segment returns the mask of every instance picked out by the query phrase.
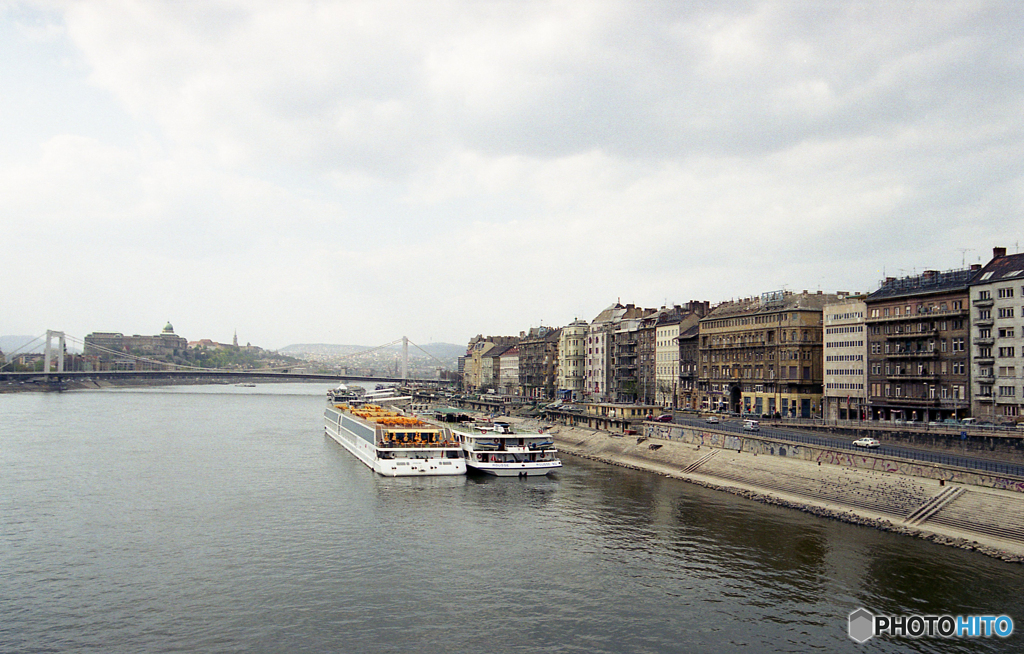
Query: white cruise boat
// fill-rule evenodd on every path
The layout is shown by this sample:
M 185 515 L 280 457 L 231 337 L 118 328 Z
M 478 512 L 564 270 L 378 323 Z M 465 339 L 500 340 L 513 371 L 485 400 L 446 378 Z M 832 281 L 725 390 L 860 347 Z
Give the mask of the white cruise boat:
M 395 410 L 385 409 L 378 405 L 368 404 L 358 407 L 331 403 L 325 411 L 325 432 L 374 471 L 385 476 L 463 475 L 466 471 L 465 457 L 457 440 L 448 428 L 428 423 Z
M 461 424 L 452 430 L 465 452 L 467 468 L 497 476 L 529 476 L 546 475 L 562 466 L 550 436 L 538 431 L 518 431 L 508 422 L 496 422 L 488 425 L 471 425 Z

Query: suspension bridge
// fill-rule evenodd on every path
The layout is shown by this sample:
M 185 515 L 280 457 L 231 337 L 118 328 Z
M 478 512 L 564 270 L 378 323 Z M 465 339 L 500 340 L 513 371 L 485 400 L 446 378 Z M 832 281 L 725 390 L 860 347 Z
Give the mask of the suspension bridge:
M 370 354 L 401 344 L 400 368 L 395 375 L 357 375 L 328 372 L 308 372 L 305 364 L 253 369 L 215 368 L 178 364 L 110 349 L 54 330 L 47 330 L 46 334 L 39 337 L 6 355 L 7 361 L 0 366 L 0 382 L 11 384 L 33 384 L 58 389 L 73 381 L 89 381 L 166 380 L 192 383 L 260 380 L 265 381 L 301 381 L 401 383 L 432 385 L 449 384 L 452 380 L 437 378 L 411 378 L 408 373 L 409 349 L 410 344 L 437 363 L 439 370 L 446 366 L 443 362 L 404 336 L 386 344 L 339 356 L 339 360 Z M 42 370 L 24 371 L 13 371 L 13 363 L 20 351 L 38 348 L 38 342 L 45 339 Z M 103 366 L 85 361 L 82 357 L 67 356 L 66 347 L 68 341 L 81 346 L 83 354 L 88 350 L 96 356 L 97 363 L 102 356 L 115 357 L 117 369 L 97 369 Z M 71 358 L 71 367 L 66 365 Z

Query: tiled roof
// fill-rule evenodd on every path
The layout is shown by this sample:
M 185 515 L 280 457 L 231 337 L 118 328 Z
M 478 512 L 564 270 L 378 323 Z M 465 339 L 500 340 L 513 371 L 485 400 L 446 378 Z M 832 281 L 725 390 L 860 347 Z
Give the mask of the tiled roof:
M 971 281 L 971 285 L 985 284 L 1006 281 L 1024 281 L 1024 253 L 995 258 L 979 271 L 978 275 Z

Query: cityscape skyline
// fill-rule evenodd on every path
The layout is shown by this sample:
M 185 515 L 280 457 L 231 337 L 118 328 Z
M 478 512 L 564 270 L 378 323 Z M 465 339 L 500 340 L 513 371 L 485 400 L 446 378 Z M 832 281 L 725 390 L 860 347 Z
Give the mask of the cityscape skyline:
M 797 284 L 785 284 L 777 289 L 763 289 L 743 295 L 739 294 L 717 300 L 708 300 L 712 307 L 725 303 L 751 298 L 755 298 L 763 294 L 777 291 L 841 293 L 854 295 L 861 294 L 866 295 L 880 288 L 886 279 L 913 277 L 927 270 L 935 270 L 942 272 L 968 268 L 973 265 L 982 265 L 991 259 L 991 249 L 987 256 L 979 255 L 977 261 L 969 262 L 964 259 L 965 265 L 949 268 L 923 267 L 919 270 L 898 268 L 899 274 L 895 275 L 889 274 L 883 269 L 883 276 L 869 288 L 835 289 L 808 288 Z M 559 328 L 567 325 L 576 320 L 584 320 L 588 322 L 609 304 L 620 303 L 653 309 L 668 307 L 678 304 L 685 304 L 686 300 L 673 300 L 655 305 L 646 305 L 621 296 L 617 296 L 600 307 L 593 308 L 592 315 L 575 315 L 560 324 L 547 321 L 521 326 L 517 329 L 505 333 L 484 328 L 468 331 L 462 340 L 444 341 L 433 340 L 423 343 L 427 345 L 438 343 L 449 345 L 461 345 L 469 341 L 477 334 L 503 335 L 516 335 L 540 326 Z M 384 343 L 329 343 L 325 341 L 290 341 L 283 345 L 272 347 L 252 341 L 248 341 L 243 337 L 240 342 L 275 351 L 307 345 L 345 346 L 375 348 Z M 122 333 L 126 335 L 150 335 L 149 331 L 116 330 L 91 329 L 80 336 L 76 333 L 55 328 L 49 328 L 64 332 L 80 340 L 90 333 L 109 331 Z M 0 333 L 0 338 L 23 337 L 38 338 L 45 335 L 46 327 L 37 334 Z M 219 341 L 208 336 L 190 339 L 190 342 L 206 339 L 227 344 L 237 337 L 237 329 L 232 329 L 231 338 Z M 1016 248 L 1005 248 L 1010 255 L 1019 253 Z M 399 335 L 387 340 L 393 340 L 403 335 Z M 176 323 L 175 319 L 164 323 Z M 151 330 L 154 335 L 159 330 Z M 71 342 L 69 350 L 75 345 Z M 0 330 L 4 326 L 0 322 Z

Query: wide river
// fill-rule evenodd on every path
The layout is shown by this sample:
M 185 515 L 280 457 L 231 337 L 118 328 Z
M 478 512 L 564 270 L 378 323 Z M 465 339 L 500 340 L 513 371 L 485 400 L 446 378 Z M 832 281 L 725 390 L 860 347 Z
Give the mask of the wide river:
M 261 384 L 255 388 L 212 386 L 0 395 L 0 652 L 810 652 L 1024 652 L 1024 567 L 941 546 L 763 505 L 659 476 L 565 456 L 561 472 L 549 478 L 381 478 L 323 434 L 324 384 Z M 1011 638 L 954 639 L 877 637 L 859 646 L 847 636 L 848 614 L 859 607 L 883 614 L 1010 615 L 1018 624 Z

